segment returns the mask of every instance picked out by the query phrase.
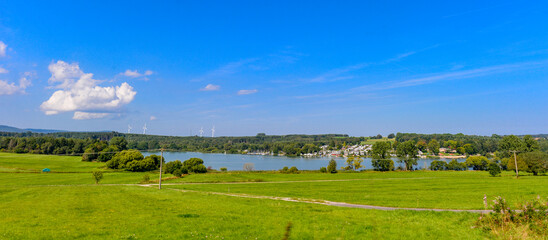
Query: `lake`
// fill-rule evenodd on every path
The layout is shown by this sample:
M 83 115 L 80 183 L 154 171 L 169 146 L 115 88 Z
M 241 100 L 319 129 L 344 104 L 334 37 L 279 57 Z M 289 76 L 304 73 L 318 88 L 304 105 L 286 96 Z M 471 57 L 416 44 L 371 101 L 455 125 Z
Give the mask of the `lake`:
M 190 158 L 199 158 L 203 160 L 206 167 L 212 166 L 211 167 L 218 170 L 222 167 L 225 167 L 229 170 L 243 170 L 243 165 L 246 163 L 253 163 L 255 170 L 277 170 L 281 169 L 285 166 L 290 167 L 294 166 L 301 170 L 318 170 L 322 167 L 326 167 L 331 159 L 334 159 L 337 163 L 337 168 L 340 169 L 341 167 L 346 165 L 346 159 L 341 157 L 288 157 L 284 156 L 256 155 L 233 154 L 211 153 L 187 152 L 164 152 L 164 157 L 167 162 L 178 160 L 184 161 Z M 427 168 L 434 159 L 418 159 L 418 165 L 414 168 L 425 169 L 425 163 Z M 373 169 L 371 162 L 371 158 L 365 158 L 361 165 L 368 169 Z M 153 154 L 160 155 L 160 152 L 143 152 L 144 157 Z M 397 159 L 393 159 L 396 167 L 401 166 L 405 166 L 401 163 L 397 163 Z M 448 162 L 452 159 L 437 159 Z M 465 160 L 463 159 L 458 159 L 459 163 Z

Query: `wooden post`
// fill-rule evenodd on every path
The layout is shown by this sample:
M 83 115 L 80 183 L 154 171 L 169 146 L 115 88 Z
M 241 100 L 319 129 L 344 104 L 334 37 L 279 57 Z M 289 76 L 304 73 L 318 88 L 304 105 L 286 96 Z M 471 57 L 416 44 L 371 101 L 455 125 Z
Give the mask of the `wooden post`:
M 515 164 L 516 178 L 519 178 L 519 175 L 517 161 L 516 152 L 515 150 L 511 151 L 514 153 Z

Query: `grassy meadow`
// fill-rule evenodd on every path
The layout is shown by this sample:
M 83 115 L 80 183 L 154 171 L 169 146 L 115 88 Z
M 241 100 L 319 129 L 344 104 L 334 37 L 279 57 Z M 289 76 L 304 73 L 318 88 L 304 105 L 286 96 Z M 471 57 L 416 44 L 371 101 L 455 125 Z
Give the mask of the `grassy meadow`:
M 434 172 L 428 171 L 379 173 L 371 172 L 327 174 L 316 172 L 303 172 L 299 174 L 283 174 L 272 172 L 240 172 L 193 174 L 177 179 L 166 180 L 163 190 L 139 185 L 145 174 L 156 180 L 159 173 L 136 173 L 106 170 L 103 163 L 82 163 L 79 157 L 67 157 L 0 153 L 0 239 L 232 239 L 282 239 L 287 225 L 292 222 L 291 239 L 484 239 L 493 237 L 488 233 L 473 227 L 479 215 L 474 213 L 456 212 L 409 211 L 405 210 L 387 211 L 359 209 L 265 199 L 256 199 L 217 195 L 208 192 L 242 193 L 261 196 L 274 196 L 335 201 L 384 206 L 459 209 L 483 209 L 483 194 L 487 194 L 490 199 L 500 195 L 506 198 L 512 204 L 539 196 L 548 197 L 548 177 L 524 176 L 516 180 L 507 172 L 502 177 L 492 178 L 485 172 Z M 104 177 L 100 184 L 94 183 L 90 172 L 97 169 L 105 170 Z M 39 173 L 45 167 L 52 169 L 50 173 Z M 181 192 L 182 188 L 197 192 Z

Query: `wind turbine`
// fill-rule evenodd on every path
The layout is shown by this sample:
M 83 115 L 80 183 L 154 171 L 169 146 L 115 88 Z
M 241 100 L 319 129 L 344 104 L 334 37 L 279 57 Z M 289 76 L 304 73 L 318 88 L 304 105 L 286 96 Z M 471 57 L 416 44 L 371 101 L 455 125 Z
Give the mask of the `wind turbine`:
M 212 136 L 213 138 L 214 136 L 215 130 L 215 126 L 213 126 L 211 130 Z
M 143 127 L 143 134 L 146 134 L 146 130 L 148 130 L 145 122 L 145 125 Z
M 199 132 L 200 133 L 200 137 L 203 137 L 203 133 L 204 133 L 203 127 L 202 126 Z
M 129 124 L 128 127 L 128 134 L 131 133 L 132 128 Z

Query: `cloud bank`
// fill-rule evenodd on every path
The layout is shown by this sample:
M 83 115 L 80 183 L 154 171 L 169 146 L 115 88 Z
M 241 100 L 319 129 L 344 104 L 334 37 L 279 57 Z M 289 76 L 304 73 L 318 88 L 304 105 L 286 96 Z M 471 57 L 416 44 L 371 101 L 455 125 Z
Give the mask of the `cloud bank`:
M 134 98 L 137 92 L 129 84 L 125 82 L 118 86 L 112 86 L 104 87 L 98 86 L 101 81 L 93 79 L 93 74 L 83 72 L 77 63 L 68 63 L 60 60 L 50 64 L 48 68 L 52 75 L 48 81 L 52 88 L 61 89 L 54 92 L 50 98 L 41 104 L 40 108 L 47 115 L 52 115 L 64 112 L 74 112 L 73 118 L 78 120 L 102 118 L 109 116 L 111 112 L 119 111 L 125 105 L 129 104 Z

